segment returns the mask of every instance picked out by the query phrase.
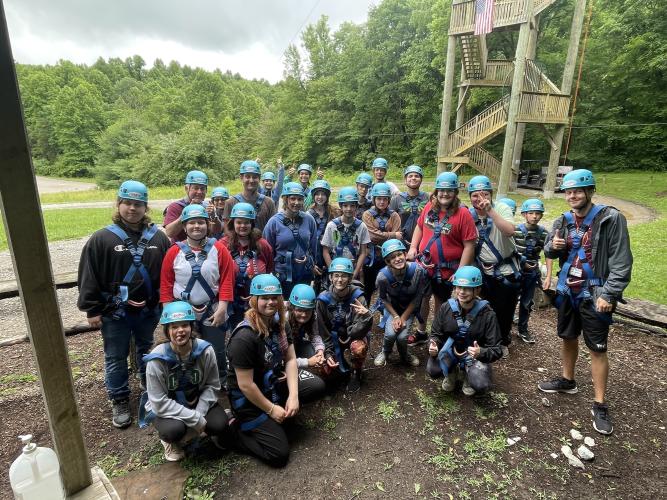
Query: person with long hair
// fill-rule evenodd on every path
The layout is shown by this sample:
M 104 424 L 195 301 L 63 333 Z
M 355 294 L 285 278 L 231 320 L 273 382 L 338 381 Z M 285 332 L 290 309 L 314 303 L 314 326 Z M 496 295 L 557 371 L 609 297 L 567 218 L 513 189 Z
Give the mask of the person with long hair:
M 129 402 L 130 391 L 127 360 L 132 336 L 135 341 L 137 362 L 143 386 L 145 382 L 145 364 L 142 360 L 143 355 L 149 352 L 153 342 L 153 334 L 159 318 L 159 285 L 162 260 L 170 245 L 169 239 L 148 217 L 148 191 L 145 185 L 137 181 L 129 180 L 122 183 L 118 191 L 115 212 L 112 218 L 113 224 L 95 232 L 83 247 L 79 264 L 78 277 L 79 296 L 77 303 L 79 309 L 86 313 L 90 327 L 101 328 L 104 350 L 105 385 L 113 408 L 112 424 L 118 428 L 128 427 L 132 421 Z
M 458 194 L 458 176 L 452 172 L 443 172 L 437 177 L 434 190 L 429 203 L 424 208 L 415 227 L 408 254 L 408 260 L 416 260 L 426 271 L 435 305 L 433 311 L 438 311 L 443 303 L 451 297 L 453 286 L 451 282 L 455 271 L 458 267 L 472 264 L 474 260 L 474 252 L 477 233 L 473 220 L 468 210 L 462 209 Z M 430 295 L 422 302 L 421 321 L 416 335 L 409 335 L 408 345 L 416 345 L 428 341 L 425 329 L 430 309 Z
M 229 316 L 229 324 L 232 329 L 242 320 L 249 306 L 250 292 L 250 284 L 253 277 L 262 274 L 272 273 L 274 268 L 273 253 L 271 246 L 262 236 L 260 230 L 255 227 L 256 213 L 254 207 L 247 203 L 237 203 L 232 208 L 229 219 L 226 225 L 226 233 L 221 241 L 229 251 L 234 261 L 235 284 L 234 289 L 234 299 Z
M 227 370 L 225 351 L 225 340 L 227 329 L 227 309 L 233 298 L 233 262 L 229 252 L 222 242 L 208 236 L 208 214 L 201 205 L 193 204 L 184 208 L 181 214 L 181 222 L 187 239 L 174 244 L 165 255 L 162 267 L 160 289 L 160 300 L 164 304 L 180 299 L 192 305 L 196 315 L 196 328 L 202 339 L 212 344 L 216 353 L 220 381 L 224 389 L 226 384 Z
M 223 215 L 224 215 L 224 207 L 226 200 L 230 197 L 227 189 L 223 186 L 219 186 L 213 189 L 210 202 L 206 207 L 207 214 L 209 215 L 211 236 L 217 239 L 221 238 L 223 234 L 225 222 Z
M 298 414 L 301 404 L 317 399 L 323 394 L 325 387 L 321 379 L 306 371 L 299 371 L 292 338 L 287 325 L 285 306 L 280 282 L 274 275 L 264 274 L 253 277 L 250 289 L 250 307 L 245 315 L 245 319 L 233 331 L 228 344 L 229 374 L 229 398 L 235 419 L 231 425 L 234 441 L 242 451 L 256 456 L 269 465 L 275 467 L 286 466 L 289 456 L 289 445 L 282 423 Z
M 195 312 L 190 303 L 181 300 L 165 304 L 160 320 L 165 338 L 148 354 L 143 359 L 147 366 L 147 400 L 140 412 L 145 413 L 140 424 L 147 425 L 152 423 L 157 431 L 164 449 L 164 456 L 167 461 L 179 461 L 185 457 L 182 443 L 189 438 L 204 435 L 210 436 L 216 446 L 222 446 L 227 435 L 228 419 L 225 411 L 218 403 L 220 384 L 215 352 L 208 342 L 195 338 L 194 333 Z
M 299 284 L 294 287 L 290 295 L 288 307 L 288 324 L 293 338 L 298 368 L 313 371 L 319 371 L 323 366 L 325 362 L 324 354 L 325 346 L 318 332 L 315 310 L 316 304 L 316 291 L 307 284 Z
M 323 281 L 326 285 L 326 265 L 321 242 L 328 223 L 337 216 L 338 212 L 336 208 L 330 204 L 331 186 L 326 180 L 316 180 L 312 186 L 311 192 L 312 202 L 307 211 L 315 220 L 317 228 L 317 251 L 315 257 L 315 264 L 321 273 L 315 275 L 314 287 L 317 292 L 321 291 L 323 286 Z

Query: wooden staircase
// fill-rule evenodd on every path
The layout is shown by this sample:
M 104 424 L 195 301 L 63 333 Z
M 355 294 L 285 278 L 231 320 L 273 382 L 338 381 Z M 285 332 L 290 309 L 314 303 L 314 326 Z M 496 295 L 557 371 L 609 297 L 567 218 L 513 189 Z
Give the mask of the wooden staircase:
M 459 38 L 460 44 L 464 71 L 467 79 L 475 79 L 479 80 L 484 79 L 486 70 L 486 56 L 487 50 L 486 46 L 485 35 L 464 35 Z

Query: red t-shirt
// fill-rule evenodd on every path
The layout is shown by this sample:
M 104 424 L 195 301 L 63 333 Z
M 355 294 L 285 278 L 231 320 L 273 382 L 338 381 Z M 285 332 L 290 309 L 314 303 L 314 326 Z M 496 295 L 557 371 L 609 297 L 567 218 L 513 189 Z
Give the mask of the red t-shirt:
M 260 238 L 257 243 L 258 247 L 258 255 L 249 261 L 247 272 L 248 277 L 251 278 L 260 274 L 272 273 L 274 270 L 274 265 L 273 252 L 271 246 L 264 238 Z M 224 236 L 220 241 L 226 247 L 230 246 L 227 236 Z M 234 261 L 234 277 L 239 271 L 238 264 Z M 247 249 L 247 247 L 240 247 L 236 250 L 242 255 Z
M 451 227 L 443 227 L 440 237 L 442 243 L 443 255 L 446 261 L 460 260 L 462 255 L 464 241 L 473 241 L 477 239 L 477 230 L 473 219 L 468 210 L 460 207 L 454 214 L 450 216 L 447 222 Z M 428 202 L 421 213 L 416 225 L 422 230 L 422 237 L 418 249 L 420 254 L 426 250 L 430 253 L 431 264 L 439 264 L 439 254 L 436 240 L 427 246 L 433 236 L 433 224 L 428 219 L 432 204 Z M 456 269 L 441 269 L 441 275 L 443 279 L 449 279 L 454 273 Z M 447 214 L 443 209 L 438 215 L 438 221 L 442 222 Z M 433 268 L 427 268 L 428 276 L 433 278 Z
M 174 221 L 179 220 L 185 205 L 182 203 L 190 204 L 189 200 L 183 199 L 176 202 L 173 202 L 167 206 L 166 210 L 164 215 L 163 226 L 166 226 Z M 171 242 L 179 241 L 183 241 L 187 238 L 185 233 L 182 229 Z

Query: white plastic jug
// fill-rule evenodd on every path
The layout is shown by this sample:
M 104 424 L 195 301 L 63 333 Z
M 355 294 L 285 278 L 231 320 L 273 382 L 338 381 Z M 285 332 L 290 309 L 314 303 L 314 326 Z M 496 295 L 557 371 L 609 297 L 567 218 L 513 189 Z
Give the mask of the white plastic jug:
M 56 453 L 51 449 L 44 447 L 39 447 L 31 442 L 33 435 L 24 435 L 19 437 L 24 445 L 23 452 L 12 464 L 9 471 L 10 481 L 13 492 L 17 500 L 64 500 L 65 498 L 60 476 L 60 467 Z

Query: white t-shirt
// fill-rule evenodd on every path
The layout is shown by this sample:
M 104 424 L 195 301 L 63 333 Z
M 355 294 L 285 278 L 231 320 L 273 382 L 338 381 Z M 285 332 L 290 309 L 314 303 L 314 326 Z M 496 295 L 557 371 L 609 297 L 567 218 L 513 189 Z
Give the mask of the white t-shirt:
M 509 257 L 516 252 L 515 240 L 513 236 L 504 236 L 497 226 L 494 223 L 489 234 L 490 240 L 503 258 Z M 514 219 L 510 207 L 503 203 L 495 203 L 494 210 L 501 215 L 504 220 L 514 224 Z M 480 250 L 479 258 L 484 263 L 496 263 L 497 259 L 485 243 Z M 499 269 L 502 275 L 509 275 L 513 273 L 512 267 L 508 264 L 503 264 Z M 493 268 L 481 270 L 487 274 L 493 274 Z M 485 218 L 480 220 L 486 222 Z M 514 263 L 518 266 L 518 262 Z

